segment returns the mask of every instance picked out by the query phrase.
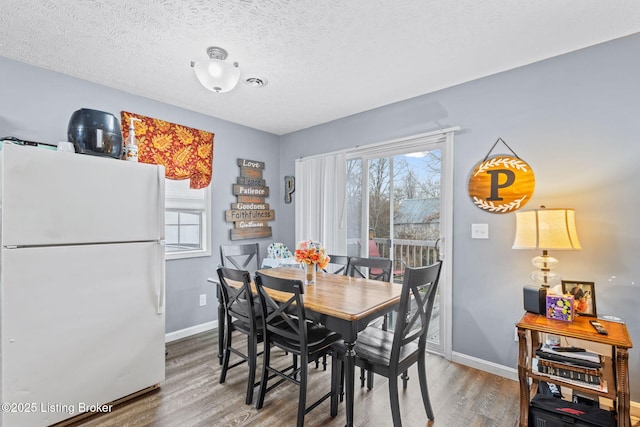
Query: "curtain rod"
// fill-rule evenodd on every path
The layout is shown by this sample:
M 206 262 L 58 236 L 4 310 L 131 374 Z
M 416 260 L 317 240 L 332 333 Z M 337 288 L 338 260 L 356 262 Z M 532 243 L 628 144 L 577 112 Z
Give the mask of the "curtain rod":
M 304 159 L 311 159 L 318 158 L 330 155 L 341 154 L 347 154 L 359 150 L 373 148 L 394 143 L 408 141 L 416 139 L 425 138 L 441 134 L 447 134 L 447 133 L 459 131 L 461 128 L 456 126 L 448 128 L 405 137 L 364 145 L 356 145 L 355 147 L 346 149 L 338 150 L 330 152 L 296 158 L 296 161 L 300 161 Z

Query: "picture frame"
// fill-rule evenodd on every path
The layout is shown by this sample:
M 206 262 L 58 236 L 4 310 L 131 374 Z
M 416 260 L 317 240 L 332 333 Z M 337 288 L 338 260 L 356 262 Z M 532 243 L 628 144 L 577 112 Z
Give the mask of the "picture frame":
M 563 294 L 573 296 L 575 303 L 575 314 L 579 316 L 597 317 L 596 303 L 595 286 L 594 282 L 567 280 L 561 280 Z

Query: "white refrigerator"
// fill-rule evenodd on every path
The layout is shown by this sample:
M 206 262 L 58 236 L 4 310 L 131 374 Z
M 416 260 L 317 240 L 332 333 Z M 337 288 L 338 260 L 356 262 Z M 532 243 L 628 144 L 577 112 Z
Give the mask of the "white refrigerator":
M 165 356 L 164 197 L 164 167 L 4 143 L 0 150 L 0 400 L 0 425 L 4 427 L 46 426 L 77 415 L 84 410 L 109 411 L 105 404 L 160 384 L 165 378 Z

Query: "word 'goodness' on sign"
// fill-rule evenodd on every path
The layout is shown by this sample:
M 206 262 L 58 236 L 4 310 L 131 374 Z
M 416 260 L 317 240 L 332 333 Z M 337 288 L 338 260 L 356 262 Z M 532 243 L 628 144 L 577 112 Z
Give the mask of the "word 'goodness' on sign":
M 235 225 L 230 231 L 230 240 L 236 240 L 271 237 L 273 233 L 267 222 L 275 220 L 275 211 L 269 209 L 269 204 L 265 202 L 265 198 L 269 196 L 269 189 L 262 175 L 265 166 L 264 162 L 245 159 L 238 159 L 237 164 L 240 170 L 240 174 L 232 188 L 233 195 L 237 198 L 236 203 L 231 203 L 231 209 L 225 211 L 225 222 L 231 222 Z

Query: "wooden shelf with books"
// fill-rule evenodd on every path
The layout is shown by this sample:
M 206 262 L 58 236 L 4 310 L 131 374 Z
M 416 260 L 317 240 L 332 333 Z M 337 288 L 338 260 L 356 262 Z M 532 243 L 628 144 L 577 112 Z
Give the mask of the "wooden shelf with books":
M 603 382 L 603 368 L 595 368 L 583 367 L 573 364 L 558 362 L 538 357 L 533 359 L 532 368 L 533 373 L 538 373 L 578 382 L 580 384 L 586 384 L 593 387 L 600 386 Z
M 613 367 L 610 357 L 608 362 L 602 367 L 599 376 L 600 380 L 598 384 L 590 384 L 585 381 L 581 381 L 577 379 L 568 378 L 548 373 L 538 372 L 536 364 L 541 360 L 534 358 L 532 361 L 532 367 L 529 373 L 529 378 L 541 381 L 551 382 L 559 385 L 563 385 L 573 389 L 611 399 L 615 399 L 616 395 L 616 389 L 609 387 L 609 384 L 614 384 L 614 378 Z
M 527 312 L 516 325 L 519 339 L 518 374 L 520 385 L 520 427 L 528 426 L 529 402 L 536 393 L 540 382 L 552 383 L 580 392 L 610 399 L 614 402 L 614 409 L 616 413 L 617 425 L 627 427 L 631 426 L 628 363 L 628 349 L 633 346 L 625 324 L 616 322 L 600 321 L 607 330 L 608 335 L 598 334 L 591 325 L 588 317 L 578 317 L 572 322 L 549 319 L 542 315 Z M 583 355 L 576 353 L 562 353 L 558 356 L 553 349 L 542 346 L 543 334 L 549 334 L 589 342 L 603 344 L 610 349 L 610 354 L 598 355 L 587 350 L 584 355 L 591 357 L 590 362 L 574 360 Z M 591 384 L 579 379 L 578 374 L 590 375 Z

